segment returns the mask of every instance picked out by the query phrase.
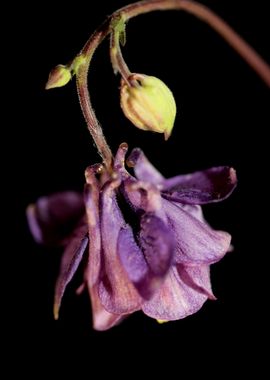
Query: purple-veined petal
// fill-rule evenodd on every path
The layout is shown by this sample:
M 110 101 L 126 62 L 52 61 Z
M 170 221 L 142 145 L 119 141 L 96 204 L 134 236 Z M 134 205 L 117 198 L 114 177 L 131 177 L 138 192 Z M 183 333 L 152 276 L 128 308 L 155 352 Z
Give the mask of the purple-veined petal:
M 117 251 L 118 237 L 121 230 L 126 225 L 117 203 L 115 189 L 120 185 L 120 180 L 116 179 L 106 184 L 102 191 L 100 206 L 101 212 L 101 226 L 102 248 L 102 271 L 99 286 L 99 296 L 102 304 L 108 312 L 116 314 L 127 314 L 140 309 L 141 302 L 141 298 L 128 276 L 121 262 Z
M 116 325 L 120 323 L 124 317 L 123 315 L 116 314 L 110 313 L 104 308 L 100 301 L 98 293 L 97 285 L 96 285 L 89 287 L 89 291 L 91 300 L 92 312 L 93 327 L 95 330 L 102 331 L 107 330 Z
M 58 193 L 39 198 L 36 204 L 28 206 L 27 211 L 27 216 L 29 227 L 33 236 L 38 243 L 53 245 L 65 245 L 67 241 L 66 240 L 72 232 L 85 212 L 82 195 L 68 190 L 67 192 Z
M 159 172 L 148 160 L 144 154 L 139 148 L 134 148 L 136 149 L 133 149 L 127 161 L 128 166 L 133 167 L 134 167 L 134 171 L 137 178 L 142 181 L 157 185 L 164 182 L 164 177 Z
M 200 221 L 207 224 L 208 226 L 208 224 L 205 219 L 203 214 L 202 207 L 198 205 L 182 204 L 180 205 L 176 202 L 171 202 L 174 204 L 190 214 L 196 218 Z M 231 252 L 235 249 L 234 248 L 231 244 L 226 252 Z
M 223 200 L 229 196 L 235 188 L 237 183 L 236 171 L 232 168 L 224 166 L 226 167 L 217 167 L 187 175 L 182 175 L 165 180 L 162 185 L 162 194 L 166 199 L 189 204 L 204 204 Z
M 182 204 L 180 205 L 176 202 L 171 202 L 174 204 L 178 207 L 179 207 L 196 218 L 200 221 L 206 223 L 203 213 L 202 208 L 201 206 L 197 205 Z
M 187 285 L 180 277 L 176 267 L 172 266 L 164 282 L 158 291 L 154 295 L 152 299 L 143 303 L 142 309 L 145 314 L 153 318 L 166 321 L 182 319 L 198 311 L 207 299 L 207 296 Z
M 153 292 L 153 288 L 150 289 L 150 282 L 149 269 L 142 252 L 135 241 L 131 228 L 127 225 L 121 229 L 119 233 L 118 240 L 117 249 L 120 260 L 130 280 L 134 285 L 140 294 L 145 298 L 149 298 Z
M 163 278 L 166 274 L 170 267 L 172 260 L 175 246 L 174 237 L 169 228 L 162 220 L 152 213 L 145 213 L 141 219 L 140 226 L 141 228 L 139 236 L 140 245 L 143 251 L 146 260 L 153 275 Z
M 178 263 L 177 267 L 178 273 L 182 281 L 191 288 L 200 293 L 205 295 L 212 300 L 217 300 L 212 291 L 210 277 L 210 265 L 186 266 Z
M 216 231 L 183 208 L 178 204 L 163 199 L 163 208 L 166 213 L 174 235 L 176 243 L 175 255 L 174 258 L 175 262 L 189 265 L 206 264 L 210 264 L 218 261 L 225 255 L 229 248 L 231 238 L 228 233 L 221 231 Z
M 60 305 L 66 288 L 68 284 L 72 279 L 82 259 L 87 247 L 89 239 L 88 238 L 88 229 L 86 224 L 84 224 L 76 229 L 73 234 L 68 245 L 65 250 L 62 257 L 59 276 L 56 282 L 55 290 L 54 305 L 54 318 L 58 319 Z
M 196 218 L 200 221 L 207 224 L 208 225 L 205 219 L 202 211 L 202 207 L 198 205 L 194 205 L 184 204 L 179 205 L 177 202 L 171 202 L 174 204 L 190 214 Z M 231 244 L 226 252 L 231 252 L 235 249 L 234 248 Z

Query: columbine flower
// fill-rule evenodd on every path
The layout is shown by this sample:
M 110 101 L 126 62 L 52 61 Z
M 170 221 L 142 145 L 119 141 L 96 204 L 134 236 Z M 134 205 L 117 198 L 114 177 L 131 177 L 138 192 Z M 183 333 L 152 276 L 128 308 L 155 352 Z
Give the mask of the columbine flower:
M 66 246 L 62 259 L 60 273 L 56 284 L 54 312 L 56 319 L 66 287 L 71 280 L 85 254 L 87 257 L 82 288 L 87 287 L 91 298 L 94 329 L 105 330 L 113 326 L 130 313 L 141 310 L 147 315 L 158 320 L 167 321 L 181 319 L 199 310 L 208 298 L 215 299 L 211 289 L 209 268 L 211 264 L 220 260 L 229 249 L 231 237 L 228 233 L 214 230 L 204 221 L 200 205 L 223 200 L 232 192 L 236 185 L 235 171 L 228 167 L 218 167 L 195 173 L 166 179 L 152 166 L 140 149 L 134 149 L 127 161 L 128 165 L 134 167 L 135 177 L 129 174 L 125 167 L 126 144 L 121 144 L 114 161 L 113 173 L 109 174 L 101 165 L 95 165 L 86 169 L 86 182 L 83 205 L 82 197 L 78 194 L 68 192 L 41 198 L 35 205 L 28 208 L 28 218 L 31 231 L 38 242 L 53 243 L 58 241 Z

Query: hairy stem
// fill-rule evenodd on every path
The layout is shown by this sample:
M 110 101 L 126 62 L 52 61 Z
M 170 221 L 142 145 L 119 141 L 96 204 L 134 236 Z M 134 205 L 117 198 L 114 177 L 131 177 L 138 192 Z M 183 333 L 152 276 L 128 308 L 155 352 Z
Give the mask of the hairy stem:
M 113 21 L 112 24 L 112 28 L 110 42 L 110 52 L 111 60 L 114 72 L 116 74 L 119 72 L 124 80 L 129 86 L 129 82 L 128 78 L 130 77 L 131 73 L 123 57 L 121 49 L 120 44 L 121 37 L 125 39 L 125 21 L 121 19 L 120 18 L 120 22 L 116 19 L 115 26 L 114 28 L 113 25 Z M 119 24 L 121 25 L 119 29 Z
M 92 57 L 96 49 L 105 37 L 108 35 L 110 23 L 107 19 L 94 33 L 87 42 L 80 54 L 85 59 L 78 69 L 77 74 L 77 89 L 80 103 L 82 111 L 86 121 L 88 129 L 94 141 L 99 153 L 103 160 L 105 166 L 109 169 L 112 164 L 113 156 L 111 151 L 107 143 L 103 134 L 102 129 L 96 117 L 92 106 L 88 89 L 88 72 L 90 65 Z
M 97 146 L 99 153 L 103 159 L 105 165 L 110 168 L 113 157 L 109 147 L 107 144 L 92 107 L 88 90 L 87 76 L 92 56 L 99 45 L 107 35 L 113 32 L 112 21 L 116 18 L 122 18 L 126 21 L 138 15 L 158 10 L 183 10 L 195 16 L 208 24 L 228 42 L 256 72 L 266 84 L 270 87 L 270 67 L 251 46 L 242 39 L 231 27 L 212 11 L 203 5 L 191 0 L 147 0 L 134 3 L 120 9 L 112 14 L 94 33 L 86 43 L 80 54 L 85 58 L 83 62 L 79 67 L 77 73 L 77 86 L 81 107 L 89 130 Z M 113 38 L 113 45 L 116 49 L 114 52 L 113 60 L 114 68 L 121 72 L 124 77 L 128 75 L 129 71 L 122 57 L 118 39 Z

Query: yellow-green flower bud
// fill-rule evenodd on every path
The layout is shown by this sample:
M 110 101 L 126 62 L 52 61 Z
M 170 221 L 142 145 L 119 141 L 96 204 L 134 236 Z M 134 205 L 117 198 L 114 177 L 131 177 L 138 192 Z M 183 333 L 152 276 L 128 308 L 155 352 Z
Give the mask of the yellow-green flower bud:
M 166 140 L 170 137 L 174 124 L 176 113 L 176 104 L 172 93 L 168 87 L 160 80 L 158 78 L 141 74 L 132 74 L 128 79 L 129 84 L 122 79 L 121 84 L 120 98 L 122 110 L 127 118 L 137 127 L 143 130 L 151 131 L 160 133 L 164 133 L 165 139 Z
M 72 76 L 69 68 L 63 65 L 58 65 L 50 72 L 48 80 L 45 87 L 46 89 L 50 89 L 64 86 L 71 80 Z

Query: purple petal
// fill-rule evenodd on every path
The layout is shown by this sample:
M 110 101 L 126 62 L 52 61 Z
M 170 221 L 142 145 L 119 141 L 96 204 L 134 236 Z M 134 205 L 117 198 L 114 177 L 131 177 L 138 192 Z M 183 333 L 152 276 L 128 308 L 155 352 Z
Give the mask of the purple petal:
M 116 325 L 120 323 L 124 317 L 124 316 L 116 314 L 110 313 L 104 308 L 100 301 L 98 293 L 97 285 L 96 285 L 89 287 L 89 291 L 91 299 L 92 312 L 93 328 L 96 330 L 102 331 L 107 330 Z
M 165 224 L 167 220 L 166 216 L 162 208 L 162 200 L 160 192 L 157 187 L 149 183 L 141 181 L 136 181 L 128 179 L 125 183 L 125 188 L 126 196 L 131 203 L 134 210 L 138 211 L 142 210 L 145 212 L 153 212 L 159 217 L 164 220 Z
M 27 215 L 29 227 L 33 236 L 37 242 L 50 245 L 66 244 L 66 238 L 70 235 L 77 224 L 84 214 L 84 205 L 82 196 L 78 193 L 69 191 L 69 192 L 58 193 L 45 197 L 39 198 L 35 205 L 30 205 L 27 210 Z
M 191 213 L 187 211 L 179 204 L 175 204 L 164 199 L 163 202 L 163 207 L 166 213 L 174 235 L 176 243 L 175 258 L 175 262 L 189 265 L 206 264 L 210 264 L 219 261 L 229 249 L 231 237 L 228 233 L 221 231 L 216 231 L 212 229 L 205 222 L 201 221 Z
M 145 299 L 150 299 L 162 283 L 171 263 L 171 252 L 167 253 L 167 251 L 161 252 L 163 255 L 152 247 L 145 250 L 146 258 L 142 253 L 134 239 L 132 231 L 129 226 L 120 231 L 118 242 L 118 251 L 119 257 L 124 268 L 127 273 L 130 280 L 134 285 L 141 296 Z M 157 259 L 151 256 L 156 253 Z M 167 249 L 166 245 L 165 249 Z
M 210 266 L 206 265 L 192 266 L 187 266 L 180 264 L 177 267 L 178 273 L 183 282 L 191 288 L 196 291 L 207 296 L 210 300 L 216 300 L 216 298 L 213 294 L 211 286 L 210 275 Z
M 171 264 L 174 250 L 174 237 L 167 225 L 167 218 L 162 208 L 161 197 L 157 188 L 150 184 L 139 181 L 125 181 L 127 198 L 133 201 L 132 205 L 140 219 L 140 232 L 138 238 L 139 248 L 135 241 L 132 232 L 130 228 L 126 228 L 121 231 L 119 245 L 119 255 L 123 265 L 140 294 L 145 298 L 150 298 L 162 282 Z M 136 257 L 132 256 L 136 252 Z
M 133 149 L 127 161 L 128 166 L 133 167 L 134 167 L 134 171 L 137 178 L 142 181 L 148 182 L 152 184 L 158 184 L 163 183 L 164 179 L 164 178 L 159 172 L 148 160 L 145 156 L 143 152 L 138 148 L 134 148 L 136 149 Z
M 184 318 L 198 311 L 207 299 L 207 296 L 187 285 L 180 277 L 176 267 L 172 267 L 169 272 L 163 284 L 150 301 L 145 301 L 142 306 L 142 309 L 144 313 L 153 318 L 160 320 L 176 320 Z
M 72 279 L 82 259 L 87 247 L 89 239 L 88 238 L 88 232 L 87 225 L 85 224 L 75 230 L 71 239 L 63 254 L 61 262 L 60 271 L 56 284 L 55 290 L 54 307 L 54 315 L 55 319 L 58 319 L 60 305 L 66 288 L 68 284 Z
M 102 253 L 102 269 L 101 278 L 99 286 L 99 295 L 102 304 L 108 312 L 116 314 L 127 314 L 140 309 L 141 299 L 134 286 L 129 279 L 127 274 L 119 258 L 117 250 L 118 237 L 120 232 L 126 225 L 116 200 L 115 190 L 121 182 L 117 179 L 105 185 L 102 191 L 101 200 L 101 221 Z
M 139 243 L 153 276 L 161 277 L 165 276 L 170 266 L 174 249 L 174 237 L 168 225 L 167 217 L 162 207 L 162 199 L 158 190 L 155 186 L 141 181 L 137 181 L 129 186 L 129 193 L 135 192 L 141 194 L 137 199 L 138 202 L 135 206 L 136 209 L 141 210 L 140 230 L 139 239 Z
M 88 167 L 85 172 L 86 183 L 84 191 L 84 197 L 86 213 L 88 225 L 88 232 L 90 237 L 89 252 L 88 261 L 85 272 L 84 277 L 89 287 L 90 287 L 97 283 L 100 274 L 101 264 L 101 236 L 100 227 L 99 204 L 99 200 L 100 186 L 96 176 L 97 173 L 101 174 L 103 169 L 102 165 L 97 164 Z
M 175 245 L 174 238 L 169 228 L 162 220 L 152 213 L 145 213 L 141 219 L 140 226 L 141 228 L 139 236 L 140 245 L 143 251 L 146 260 L 152 273 L 157 277 L 164 277 L 169 269 L 171 264 Z
M 149 269 L 142 252 L 135 241 L 131 228 L 128 225 L 120 230 L 118 240 L 118 244 L 117 248 L 119 257 L 124 268 L 130 280 L 134 285 L 140 294 L 145 298 L 149 298 L 155 290 L 151 288 L 151 280 L 149 274 Z
M 171 178 L 164 181 L 162 186 L 163 190 L 162 194 L 166 199 L 189 204 L 204 204 L 223 200 L 229 196 L 236 187 L 237 181 L 235 170 L 229 167 L 217 167 L 194 173 L 193 174 L 183 175 Z
M 179 205 L 177 202 L 171 202 L 174 204 L 178 207 L 181 207 L 181 209 L 192 215 L 194 217 L 202 222 L 206 223 L 206 222 L 203 215 L 202 207 L 198 205 L 194 205 L 184 204 Z
M 123 318 L 121 315 L 113 314 L 106 311 L 100 301 L 98 293 L 98 286 L 100 277 L 101 263 L 101 238 L 100 229 L 99 206 L 99 185 L 96 177 L 96 173 L 100 173 L 103 168 L 99 165 L 95 165 L 87 168 L 86 173 L 86 182 L 84 195 L 88 225 L 89 236 L 91 236 L 89 247 L 89 255 L 84 277 L 87 284 L 91 300 L 92 312 L 93 328 L 101 331 L 109 329 L 120 322 Z
M 85 279 L 88 283 L 89 286 L 96 282 L 100 271 L 100 234 L 98 214 L 98 203 L 99 189 L 95 174 L 97 170 L 97 166 L 95 165 L 86 169 L 86 179 L 87 183 L 85 187 L 85 201 L 87 220 L 82 226 L 74 231 L 72 238 L 63 255 L 60 272 L 56 285 L 55 294 L 54 314 L 56 319 L 58 318 L 58 313 L 63 295 L 67 285 L 71 280 L 76 271 L 85 251 L 86 247 L 89 241 L 89 251 L 88 262 L 85 274 Z M 90 236 L 90 243 L 88 237 L 88 236 Z

